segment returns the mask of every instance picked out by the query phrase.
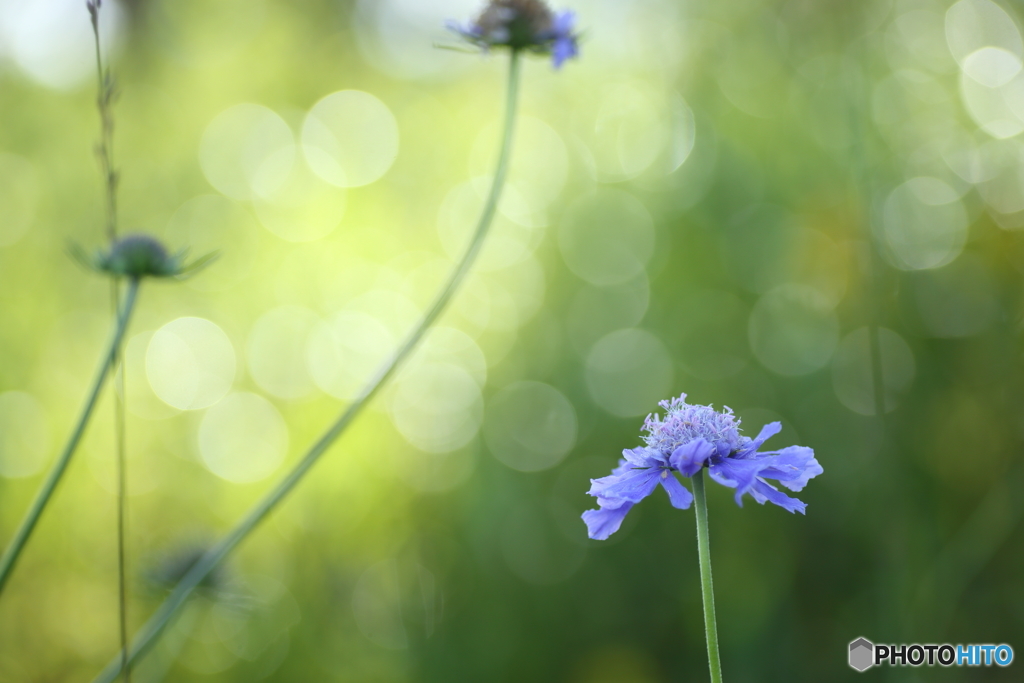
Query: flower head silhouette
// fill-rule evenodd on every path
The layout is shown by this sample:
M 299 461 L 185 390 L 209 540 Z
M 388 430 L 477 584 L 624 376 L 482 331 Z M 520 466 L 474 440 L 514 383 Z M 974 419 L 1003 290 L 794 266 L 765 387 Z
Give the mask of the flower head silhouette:
M 90 255 L 76 245 L 71 245 L 71 255 L 85 266 L 116 278 L 126 277 L 136 279 L 145 277 L 174 278 L 183 278 L 195 273 L 216 258 L 216 253 L 211 253 L 187 263 L 188 250 L 184 249 L 172 254 L 155 238 L 142 234 L 130 234 L 113 241 L 108 251 L 97 250 L 94 254 Z
M 525 50 L 541 54 L 551 54 L 554 67 L 558 68 L 568 59 L 578 55 L 578 36 L 574 31 L 575 13 L 567 10 L 555 13 L 541 0 L 492 0 L 474 21 L 466 25 L 453 21 L 448 22 L 447 26 L 467 41 L 486 50 L 492 47 L 507 47 L 514 51 Z

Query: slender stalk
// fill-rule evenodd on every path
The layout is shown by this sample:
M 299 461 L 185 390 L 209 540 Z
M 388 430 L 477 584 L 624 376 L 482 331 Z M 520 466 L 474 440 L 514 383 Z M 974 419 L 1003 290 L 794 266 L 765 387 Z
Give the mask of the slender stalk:
M 115 400 L 116 459 L 117 481 L 117 540 L 118 574 L 119 631 L 122 667 L 126 683 L 131 683 L 131 669 L 127 659 L 128 640 L 126 542 L 127 506 L 127 473 L 125 409 L 126 369 L 121 354 L 116 354 L 113 365 L 121 371 L 116 375 Z
M 704 470 L 700 469 L 691 479 L 693 487 L 697 525 L 698 549 L 705 625 L 711 683 L 722 683 L 722 678 L 713 591 L 706 498 L 704 484 Z
M 113 366 L 126 330 L 137 296 L 139 281 L 132 279 L 129 285 L 125 301 L 119 315 L 108 347 L 103 355 L 94 381 L 79 418 L 64 448 L 11 542 L 0 559 L 0 593 L 1 593 L 26 543 L 50 499 L 82 437 L 96 404 L 106 376 Z
M 100 4 L 88 3 L 94 36 L 95 54 L 98 82 L 97 107 L 100 115 L 101 129 L 101 138 L 97 150 L 104 182 L 106 202 L 106 233 L 109 241 L 113 242 L 117 236 L 117 212 L 116 194 L 118 182 L 118 176 L 113 164 L 113 134 L 114 124 L 112 107 L 115 91 L 113 79 L 109 71 L 105 70 L 102 61 L 99 21 Z
M 148 652 L 193 591 L 226 556 L 259 525 L 262 520 L 284 499 L 349 425 L 413 351 L 426 332 L 442 313 L 462 282 L 480 252 L 497 208 L 499 198 L 508 170 L 518 94 L 520 56 L 513 50 L 510 60 L 504 129 L 500 152 L 491 188 L 474 234 L 465 254 L 423 318 L 389 359 L 385 361 L 360 393 L 276 487 L 266 494 L 232 530 L 197 561 L 180 581 L 138 634 L 128 656 L 129 664 L 137 661 Z M 94 683 L 113 683 L 122 667 L 119 659 L 113 661 L 94 679 Z
M 117 518 L 119 631 L 125 683 L 131 682 L 130 668 L 127 663 L 127 590 L 126 567 L 126 468 L 125 371 L 120 355 L 114 358 L 115 380 L 114 420 L 116 436 Z M 94 36 L 95 56 L 98 81 L 97 104 L 101 126 L 100 142 L 97 149 L 104 181 L 106 202 L 106 234 L 111 244 L 117 239 L 117 193 L 118 179 L 113 163 L 113 137 L 114 123 L 112 107 L 114 92 L 113 77 L 103 66 L 99 25 L 100 3 L 89 6 Z M 120 292 L 117 280 L 111 279 L 112 312 L 116 316 L 120 306 Z

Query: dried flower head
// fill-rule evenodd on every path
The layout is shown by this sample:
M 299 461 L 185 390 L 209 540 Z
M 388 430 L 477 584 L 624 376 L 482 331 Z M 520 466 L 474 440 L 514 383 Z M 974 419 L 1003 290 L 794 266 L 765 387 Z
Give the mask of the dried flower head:
M 593 480 L 589 494 L 596 497 L 600 508 L 584 512 L 583 516 L 591 538 L 603 540 L 618 529 L 631 507 L 652 493 L 659 485 L 665 489 L 673 507 L 687 509 L 693 500 L 692 494 L 680 483 L 674 473 L 689 477 L 706 467 L 712 480 L 735 490 L 735 502 L 742 506 L 742 496 L 749 494 L 759 503 L 770 502 L 792 512 L 804 513 L 806 505 L 802 501 L 785 495 L 765 480 L 772 479 L 792 491 L 800 491 L 809 480 L 823 472 L 810 447 L 792 446 L 776 451 L 760 451 L 766 440 L 782 430 L 778 421 L 764 426 L 757 437 L 752 439 L 740 434 L 740 422 L 728 407 L 718 412 L 711 406 L 687 404 L 683 395 L 660 403 L 666 415 L 649 415 L 643 427 L 645 446 L 623 451 L 623 458 L 609 476 Z
M 193 274 L 213 260 L 216 255 L 212 253 L 186 264 L 187 248 L 170 255 L 160 242 L 151 236 L 140 234 L 125 235 L 113 243 L 108 251 L 97 250 L 93 255 L 89 255 L 76 245 L 72 245 L 71 250 L 72 255 L 85 266 L 118 278 L 125 277 L 136 279 L 147 277 L 175 277 L 180 278 Z
M 514 51 L 525 50 L 541 54 L 551 54 L 556 69 L 569 58 L 578 55 L 578 36 L 574 31 L 575 13 L 571 11 L 553 12 L 543 0 L 491 0 L 475 21 L 465 26 L 453 21 L 448 23 L 448 27 L 469 42 L 486 50 L 492 47 L 507 47 Z

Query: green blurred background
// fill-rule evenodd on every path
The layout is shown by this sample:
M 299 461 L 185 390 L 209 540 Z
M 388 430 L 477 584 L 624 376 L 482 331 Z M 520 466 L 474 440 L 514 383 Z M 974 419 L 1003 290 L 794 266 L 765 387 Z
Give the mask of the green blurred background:
M 572 683 L 661 683 L 707 679 L 693 513 L 673 510 L 660 493 L 636 508 L 609 542 L 589 542 L 579 513 L 592 506 L 588 478 L 606 475 L 660 399 L 686 392 L 692 402 L 733 406 L 752 433 L 773 419 L 785 425 L 774 444 L 813 446 L 826 472 L 805 489 L 806 518 L 752 503 L 737 509 L 727 488 L 709 487 L 712 546 L 724 670 L 731 682 L 854 680 L 845 649 L 858 635 L 879 642 L 1024 643 L 1022 287 L 1024 268 L 1024 79 L 1019 6 L 982 0 L 723 2 L 575 0 L 584 37 L 581 58 L 555 73 L 545 59 L 528 62 L 511 179 L 487 248 L 456 302 L 406 369 L 192 602 L 137 673 L 136 681 L 566 681 Z M 122 173 L 121 225 L 223 258 L 190 282 L 145 284 L 127 344 L 131 623 L 140 626 L 196 552 L 223 533 L 301 455 L 426 306 L 468 239 L 496 153 L 506 59 L 438 50 L 444 18 L 470 18 L 477 0 L 139 0 L 106 2 L 103 24 L 121 94 L 116 107 L 115 160 Z M 108 284 L 66 257 L 67 242 L 101 245 L 104 207 L 93 148 L 98 135 L 91 36 L 83 0 L 0 0 L 0 542 L 7 543 L 76 415 L 110 326 Z M 118 648 L 112 408 L 110 391 L 0 602 L 0 681 L 88 681 Z M 889 680 L 1016 680 L 1011 669 L 890 670 Z M 866 325 L 879 321 L 886 415 L 875 417 Z

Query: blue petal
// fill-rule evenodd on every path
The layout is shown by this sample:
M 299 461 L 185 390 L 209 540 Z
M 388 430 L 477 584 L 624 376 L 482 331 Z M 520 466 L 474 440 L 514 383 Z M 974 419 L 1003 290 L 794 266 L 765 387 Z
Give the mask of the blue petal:
M 709 473 L 712 479 L 721 484 L 736 489 L 735 499 L 737 504 L 742 507 L 742 495 L 748 491 L 755 483 L 760 470 L 768 466 L 759 459 L 716 458 L 712 462 L 709 468 Z
M 657 486 L 660 470 L 655 468 L 648 469 L 632 469 L 623 474 L 605 477 L 592 481 L 592 487 L 588 493 L 599 498 L 599 503 L 604 507 L 608 506 L 605 501 L 627 501 L 635 504 L 651 494 Z
M 770 466 L 762 469 L 759 476 L 764 478 L 777 480 L 784 486 L 793 491 L 799 491 L 803 489 L 811 478 L 823 473 L 823 467 L 815 460 L 812 448 L 797 446 L 791 446 L 779 451 L 774 455 L 767 455 L 759 460 L 770 460 Z
M 622 452 L 623 458 L 629 462 L 634 466 L 644 468 L 663 465 L 666 464 L 663 456 L 659 453 L 645 447 L 640 447 L 632 449 L 627 449 Z
M 662 486 L 668 494 L 672 506 L 678 509 L 688 509 L 694 499 L 689 490 L 683 486 L 673 474 L 667 470 L 663 470 L 660 482 Z
M 759 453 L 749 458 L 714 458 L 709 469 L 711 477 L 719 483 L 736 489 L 736 503 L 742 506 L 741 498 L 744 493 L 750 493 L 761 503 L 768 500 L 793 511 L 789 503 L 784 504 L 778 501 L 793 501 L 779 492 L 773 487 L 764 483 L 763 479 L 775 479 L 791 490 L 800 491 L 810 479 L 822 473 L 823 469 L 814 457 L 812 449 L 799 446 L 792 446 L 773 453 Z M 765 492 L 765 486 L 772 491 L 771 495 Z M 799 506 L 804 505 L 796 501 Z
M 577 37 L 572 33 L 575 22 L 575 15 L 573 11 L 568 10 L 557 14 L 554 18 L 550 34 L 553 39 L 552 52 L 553 65 L 557 70 L 567 60 L 578 55 Z
M 740 449 L 733 457 L 736 458 L 745 458 L 755 453 L 766 440 L 781 431 L 782 427 L 780 422 L 773 422 L 764 426 L 758 436 Z
M 618 507 L 602 507 L 596 510 L 588 510 L 581 515 L 588 528 L 588 535 L 591 539 L 600 540 L 605 540 L 613 533 L 619 529 L 624 518 L 634 503 L 624 502 Z
M 560 68 L 565 61 L 578 55 L 578 49 L 576 39 L 571 36 L 566 37 L 560 37 L 556 39 L 552 47 L 552 58 L 554 69 Z
M 611 471 L 610 475 L 597 479 L 591 479 L 592 486 L 588 493 L 589 495 L 598 496 L 605 486 L 617 480 L 622 476 L 638 468 L 632 463 L 625 459 L 620 459 L 618 465 Z M 625 455 L 629 451 L 624 451 Z
M 798 512 L 805 514 L 806 504 L 799 500 L 785 495 L 772 486 L 762 480 L 758 480 L 754 485 L 750 492 L 757 502 L 763 505 L 766 500 L 793 513 Z
M 715 452 L 715 446 L 701 437 L 680 446 L 674 450 L 669 459 L 669 464 L 681 472 L 684 476 L 691 477 L 702 468 L 704 464 Z
M 570 35 L 574 27 L 576 16 L 574 10 L 565 10 L 555 15 L 552 24 L 552 32 L 557 36 L 566 36 Z

